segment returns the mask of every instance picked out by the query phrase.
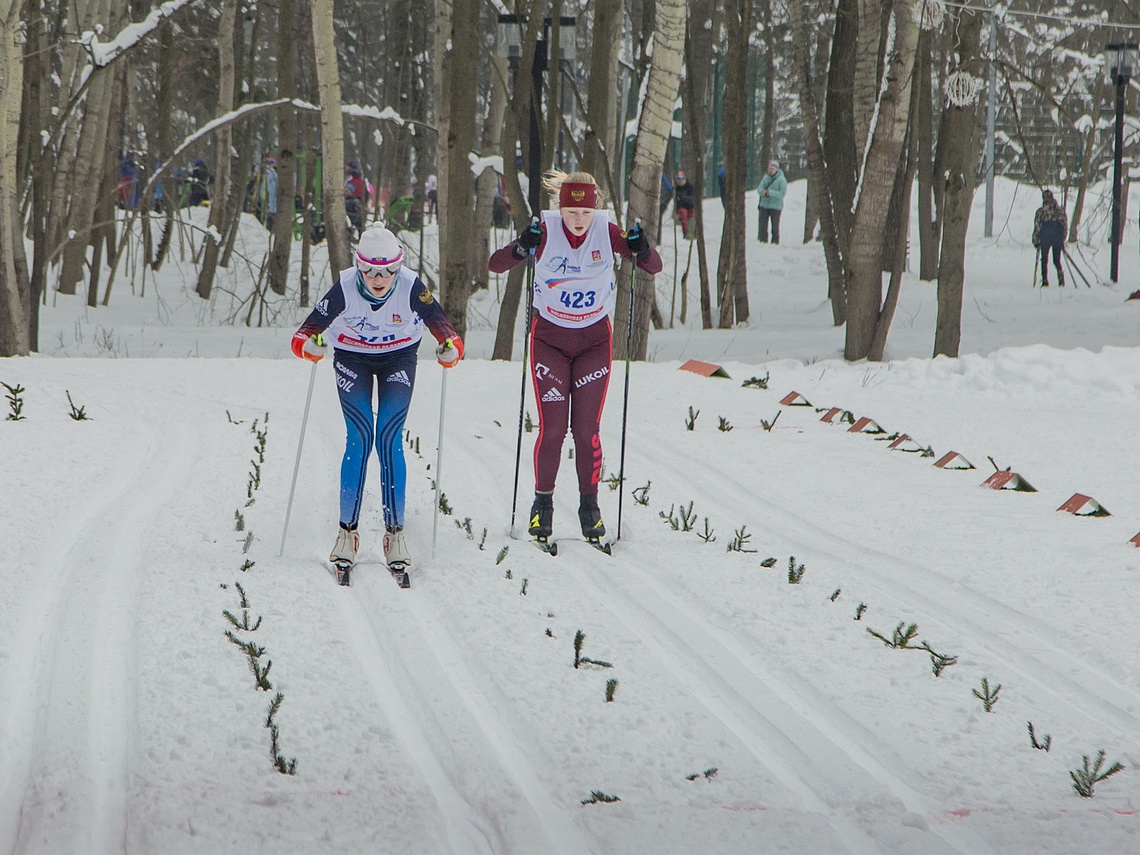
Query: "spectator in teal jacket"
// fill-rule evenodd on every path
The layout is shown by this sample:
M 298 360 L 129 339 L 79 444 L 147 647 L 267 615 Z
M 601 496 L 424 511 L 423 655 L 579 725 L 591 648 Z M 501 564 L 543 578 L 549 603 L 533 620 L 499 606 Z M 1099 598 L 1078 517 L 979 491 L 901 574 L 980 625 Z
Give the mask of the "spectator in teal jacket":
M 759 203 L 759 224 L 758 241 L 769 242 L 769 221 L 771 225 L 771 243 L 779 244 L 779 225 L 787 184 L 787 180 L 777 161 L 771 161 L 768 166 L 767 174 L 763 177 L 758 187 Z

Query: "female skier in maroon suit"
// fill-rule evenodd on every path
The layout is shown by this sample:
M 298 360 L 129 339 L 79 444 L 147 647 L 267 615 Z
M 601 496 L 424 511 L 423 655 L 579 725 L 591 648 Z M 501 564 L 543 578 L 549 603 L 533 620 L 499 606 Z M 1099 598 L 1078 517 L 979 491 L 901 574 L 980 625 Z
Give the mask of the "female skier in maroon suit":
M 662 269 L 662 261 L 639 227 L 627 234 L 610 220 L 594 177 L 582 171 L 567 175 L 557 170 L 549 172 L 543 183 L 548 190 L 558 194 L 559 211 L 542 211 L 542 222 L 532 224 L 518 238 L 492 255 L 487 266 L 492 272 L 503 273 L 535 253 L 532 326 L 530 332 L 530 368 L 539 414 L 539 433 L 535 448 L 535 497 L 528 528 L 530 534 L 544 541 L 552 534 L 553 495 L 566 429 L 572 430 L 580 498 L 579 519 L 584 537 L 594 541 L 606 535 L 597 500 L 602 461 L 599 430 L 612 362 L 612 329 L 610 317 L 615 295 L 614 254 L 633 259 L 641 270 L 654 275 Z

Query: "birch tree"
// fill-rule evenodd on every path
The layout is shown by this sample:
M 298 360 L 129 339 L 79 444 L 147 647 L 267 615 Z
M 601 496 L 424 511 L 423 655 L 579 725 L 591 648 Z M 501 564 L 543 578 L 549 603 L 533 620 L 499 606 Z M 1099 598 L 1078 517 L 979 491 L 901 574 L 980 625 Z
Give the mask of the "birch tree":
M 665 152 L 671 133 L 673 114 L 679 87 L 683 61 L 686 12 L 684 0 L 657 0 L 651 60 L 645 97 L 641 109 L 631 171 L 627 218 L 629 228 L 637 218 L 648 236 L 656 233 L 660 179 Z M 629 336 L 615 335 L 614 357 L 644 360 L 647 352 L 649 325 L 655 302 L 654 278 L 637 270 L 631 261 L 623 259 L 619 276 L 615 319 L 633 318 Z
M 884 82 L 872 122 L 855 213 L 847 262 L 847 320 L 844 356 L 849 361 L 867 358 L 880 314 L 882 301 L 883 232 L 896 175 L 901 165 L 908 120 L 918 28 L 912 0 L 893 0 L 884 64 Z
M 311 15 L 316 76 L 320 99 L 322 166 L 322 207 L 329 258 L 334 269 L 343 269 L 350 264 L 352 249 L 349 240 L 343 189 L 344 145 L 344 127 L 332 0 L 312 0 Z
M 23 88 L 23 44 L 20 15 L 22 3 L 11 0 L 0 0 L 0 41 L 0 175 L 0 356 L 28 355 L 31 341 L 29 288 L 26 279 L 22 284 L 17 272 L 25 267 L 23 231 L 19 216 L 17 158 Z

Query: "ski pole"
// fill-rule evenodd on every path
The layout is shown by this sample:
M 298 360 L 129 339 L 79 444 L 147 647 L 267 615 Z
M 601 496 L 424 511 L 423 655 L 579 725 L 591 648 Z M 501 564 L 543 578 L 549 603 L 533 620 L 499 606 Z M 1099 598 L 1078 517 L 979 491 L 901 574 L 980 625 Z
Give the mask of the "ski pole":
M 628 400 L 629 396 L 633 317 L 636 275 L 636 259 L 630 282 L 630 293 L 629 308 L 627 320 L 627 342 L 626 347 L 621 440 L 618 482 L 619 486 L 617 527 L 615 542 L 621 539 L 621 530 L 624 484 L 625 479 L 624 473 L 627 427 Z M 635 230 L 641 231 L 641 222 L 638 217 L 635 221 Z
M 435 478 L 436 489 L 435 494 L 435 511 L 433 525 L 432 550 L 432 559 L 435 559 L 439 516 L 440 512 L 440 500 L 442 493 L 442 454 L 444 431 L 444 423 L 446 392 L 448 369 L 443 369 L 441 385 L 439 424 Z
M 1041 254 L 1040 249 L 1035 247 L 1035 263 L 1033 277 L 1032 287 L 1037 288 L 1037 280 L 1038 268 L 1040 261 L 1040 256 Z
M 532 321 L 534 281 L 535 277 L 535 250 L 530 248 L 529 253 L 527 276 L 527 305 L 524 332 L 522 364 L 522 374 L 520 386 L 520 405 L 516 451 L 510 530 L 509 534 L 512 540 L 515 536 L 514 530 L 517 508 L 518 486 L 521 461 L 521 448 L 524 419 L 524 412 L 530 330 Z M 532 217 L 531 226 L 538 222 L 538 217 Z
M 284 551 L 299 470 L 303 445 L 317 369 L 317 362 L 313 362 L 308 387 L 302 423 L 300 431 L 295 463 L 285 517 L 278 558 L 282 556 Z

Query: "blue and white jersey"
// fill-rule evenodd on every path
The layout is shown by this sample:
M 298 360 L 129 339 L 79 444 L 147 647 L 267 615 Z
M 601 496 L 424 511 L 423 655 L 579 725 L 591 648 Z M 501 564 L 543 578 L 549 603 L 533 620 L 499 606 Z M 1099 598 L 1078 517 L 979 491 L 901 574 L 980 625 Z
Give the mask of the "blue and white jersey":
M 382 306 L 375 307 L 358 292 L 356 267 L 341 271 L 339 281 L 344 307 L 331 321 L 327 328 L 327 338 L 335 348 L 360 353 L 385 353 L 417 345 L 423 335 L 423 320 L 418 312 L 413 310 L 412 299 L 413 286 L 419 278 L 405 266 L 399 270 L 388 297 Z M 326 314 L 330 311 L 329 300 L 322 300 Z M 322 305 L 318 304 L 315 311 L 321 313 Z
M 544 211 L 542 215 L 546 230 L 546 241 L 541 256 L 537 259 L 533 303 L 535 312 L 555 325 L 566 328 L 585 328 L 607 317 L 615 299 L 614 252 L 611 242 L 609 216 L 607 211 L 597 211 L 581 246 L 575 249 L 571 246 L 563 226 L 560 212 Z

